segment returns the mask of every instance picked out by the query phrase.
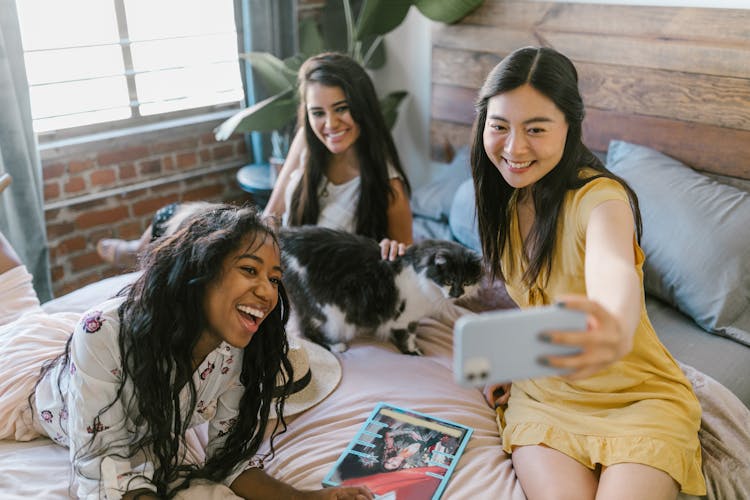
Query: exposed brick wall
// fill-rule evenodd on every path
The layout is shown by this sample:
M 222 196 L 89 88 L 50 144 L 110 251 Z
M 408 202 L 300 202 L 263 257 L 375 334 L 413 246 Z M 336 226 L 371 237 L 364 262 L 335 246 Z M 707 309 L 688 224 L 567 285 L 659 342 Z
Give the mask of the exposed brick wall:
M 105 277 L 124 272 L 103 262 L 96 253 L 96 242 L 103 237 L 137 239 L 148 226 L 155 211 L 167 203 L 186 200 L 225 201 L 237 203 L 253 202 L 250 195 L 241 190 L 236 181 L 236 171 L 250 160 L 242 136 L 237 135 L 224 142 L 215 142 L 212 132 L 217 122 L 201 124 L 64 147 L 41 149 L 45 204 L 45 212 L 54 296 L 58 296 Z

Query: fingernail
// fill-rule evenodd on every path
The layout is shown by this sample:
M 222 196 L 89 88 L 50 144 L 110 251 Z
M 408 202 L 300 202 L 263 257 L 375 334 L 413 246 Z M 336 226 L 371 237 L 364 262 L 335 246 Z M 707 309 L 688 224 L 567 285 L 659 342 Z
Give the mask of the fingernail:
M 536 361 L 537 361 L 538 364 L 545 366 L 549 366 L 550 364 L 547 358 L 545 357 L 538 357 Z
M 543 342 L 550 343 L 552 339 L 551 338 L 550 334 L 549 334 L 545 332 L 541 332 L 543 333 L 539 333 L 537 337 L 538 339 L 539 340 Z

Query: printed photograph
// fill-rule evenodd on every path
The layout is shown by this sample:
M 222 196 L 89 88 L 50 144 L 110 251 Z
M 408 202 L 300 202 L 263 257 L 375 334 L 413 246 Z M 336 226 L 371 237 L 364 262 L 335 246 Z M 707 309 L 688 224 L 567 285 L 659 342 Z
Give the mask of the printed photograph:
M 421 499 L 437 498 L 462 450 L 462 444 L 468 436 L 469 429 L 459 425 L 389 406 L 383 406 L 370 418 L 328 478 L 332 484 L 355 485 L 365 485 L 378 495 L 394 494 L 398 497 Z

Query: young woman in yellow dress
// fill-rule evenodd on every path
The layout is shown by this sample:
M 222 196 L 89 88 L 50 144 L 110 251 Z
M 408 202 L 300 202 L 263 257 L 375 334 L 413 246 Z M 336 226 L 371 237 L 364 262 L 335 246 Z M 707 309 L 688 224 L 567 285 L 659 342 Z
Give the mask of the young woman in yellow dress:
M 504 279 L 510 295 L 521 308 L 558 302 L 587 314 L 587 331 L 550 331 L 545 335 L 548 342 L 579 347 L 578 355 L 545 357 L 543 363 L 568 370 L 565 376 L 534 379 L 487 387 L 484 395 L 497 410 L 504 450 L 510 454 L 521 485 L 528 498 L 629 498 L 674 499 L 679 491 L 694 495 L 706 494 L 698 435 L 702 412 L 691 386 L 673 358 L 658 339 L 645 310 L 642 266 L 645 258 L 639 244 L 641 224 L 636 196 L 625 182 L 607 170 L 582 142 L 583 103 L 578 87 L 577 72 L 570 59 L 552 49 L 529 47 L 515 50 L 491 71 L 479 93 L 471 156 L 480 238 L 485 259 L 494 277 Z

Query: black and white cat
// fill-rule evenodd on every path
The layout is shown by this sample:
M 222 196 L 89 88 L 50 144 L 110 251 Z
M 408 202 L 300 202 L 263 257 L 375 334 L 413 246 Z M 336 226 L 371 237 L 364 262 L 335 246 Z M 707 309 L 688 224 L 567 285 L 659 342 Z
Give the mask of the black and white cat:
M 427 240 L 410 246 L 403 256 L 394 261 L 382 260 L 378 243 L 371 239 L 346 232 L 313 226 L 282 228 L 279 234 L 284 268 L 284 282 L 296 314 L 301 332 L 314 341 L 332 350 L 341 352 L 347 349 L 350 341 L 358 335 L 372 335 L 381 340 L 390 339 L 403 353 L 417 355 L 422 354 L 416 345 L 416 327 L 419 320 L 438 311 L 445 301 L 457 298 L 478 287 L 482 272 L 481 258 L 473 251 L 455 242 L 438 240 Z

